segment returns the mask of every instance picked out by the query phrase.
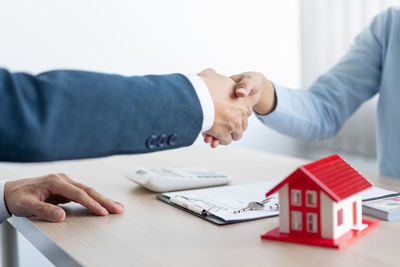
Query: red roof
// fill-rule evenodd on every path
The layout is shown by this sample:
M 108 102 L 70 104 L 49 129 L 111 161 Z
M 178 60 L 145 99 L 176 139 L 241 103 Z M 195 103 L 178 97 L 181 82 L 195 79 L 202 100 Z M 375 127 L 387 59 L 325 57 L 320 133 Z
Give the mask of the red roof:
M 373 185 L 364 177 L 353 168 L 338 155 L 332 155 L 301 167 L 297 170 L 302 172 L 314 182 L 332 199 L 337 202 L 371 187 Z M 265 194 L 268 196 L 274 193 L 287 183 L 299 176 L 291 174 L 290 176 L 285 179 Z

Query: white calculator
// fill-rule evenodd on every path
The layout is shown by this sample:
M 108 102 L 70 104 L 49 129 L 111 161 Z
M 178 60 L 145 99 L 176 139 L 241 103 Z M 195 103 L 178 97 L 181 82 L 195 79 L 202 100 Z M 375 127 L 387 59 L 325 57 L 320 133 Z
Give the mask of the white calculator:
M 127 172 L 125 176 L 136 183 L 154 192 L 164 192 L 188 189 L 221 185 L 227 184 L 231 182 L 232 178 L 229 176 L 218 172 L 205 169 L 185 168 L 154 168 L 135 167 Z

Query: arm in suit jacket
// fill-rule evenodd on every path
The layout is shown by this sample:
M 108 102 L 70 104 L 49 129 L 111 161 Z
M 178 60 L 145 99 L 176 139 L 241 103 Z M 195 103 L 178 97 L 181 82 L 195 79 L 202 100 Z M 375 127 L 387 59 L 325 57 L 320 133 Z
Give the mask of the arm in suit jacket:
M 184 76 L 180 74 L 140 76 L 128 77 L 88 72 L 63 70 L 46 72 L 35 76 L 24 73 L 11 73 L 4 69 L 0 69 L 0 161 L 44 161 L 98 157 L 116 154 L 143 153 L 191 145 L 200 132 L 203 119 L 202 109 L 197 95 L 190 81 Z

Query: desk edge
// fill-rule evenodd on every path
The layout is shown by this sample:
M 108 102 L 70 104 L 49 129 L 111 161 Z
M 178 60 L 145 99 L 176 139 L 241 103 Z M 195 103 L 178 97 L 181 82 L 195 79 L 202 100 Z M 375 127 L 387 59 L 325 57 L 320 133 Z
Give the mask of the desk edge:
M 39 229 L 28 219 L 23 217 L 18 217 L 14 216 L 7 220 L 7 221 L 29 241 L 36 248 L 52 263 L 56 266 L 70 266 L 68 267 L 82 266 L 72 257 L 68 253 L 63 250 L 47 236 Z

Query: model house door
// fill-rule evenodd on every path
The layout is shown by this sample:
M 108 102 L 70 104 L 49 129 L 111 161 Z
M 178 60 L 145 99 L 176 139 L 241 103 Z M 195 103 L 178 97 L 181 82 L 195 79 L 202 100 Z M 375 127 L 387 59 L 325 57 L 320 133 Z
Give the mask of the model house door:
M 356 201 L 354 201 L 352 207 L 353 205 L 353 226 L 357 224 L 357 205 Z

